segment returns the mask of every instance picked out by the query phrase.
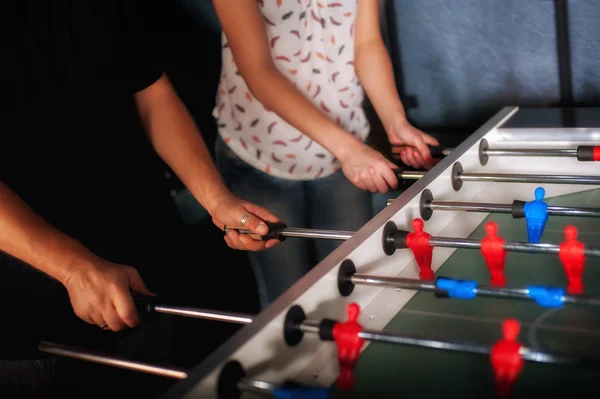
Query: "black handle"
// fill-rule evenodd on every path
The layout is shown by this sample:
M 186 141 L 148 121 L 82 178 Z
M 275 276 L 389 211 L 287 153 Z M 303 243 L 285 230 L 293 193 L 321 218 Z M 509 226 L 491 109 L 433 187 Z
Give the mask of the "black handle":
M 577 160 L 584 162 L 589 162 L 600 161 L 600 146 L 579 146 L 577 149 Z
M 516 219 L 521 218 L 525 218 L 525 209 L 526 201 L 514 200 L 512 204 L 512 210 L 511 208 L 512 217 Z
M 265 222 L 269 230 L 268 233 L 260 237 L 264 240 L 277 239 L 283 242 L 287 237 L 283 236 L 283 232 L 287 227 L 286 223 L 278 222 L 280 223 Z
M 437 298 L 448 298 L 450 297 L 447 290 L 444 290 L 437 288 L 437 281 L 440 279 L 444 279 L 447 277 L 440 276 L 436 276 L 435 280 L 436 284 L 436 289 L 434 292 L 434 296 Z
M 154 313 L 155 297 L 137 294 L 132 294 L 134 303 L 139 314 L 143 321 L 147 321 L 152 315 Z
M 405 181 L 402 176 L 402 175 L 406 170 L 405 168 L 400 166 L 396 169 L 393 169 L 394 172 L 398 180 L 398 183 L 401 184 L 405 182 Z

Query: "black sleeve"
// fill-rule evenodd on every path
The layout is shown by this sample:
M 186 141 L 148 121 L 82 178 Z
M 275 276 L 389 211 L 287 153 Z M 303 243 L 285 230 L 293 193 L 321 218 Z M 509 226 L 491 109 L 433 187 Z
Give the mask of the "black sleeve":
M 124 13 L 124 24 L 122 25 L 123 41 L 121 46 L 123 67 L 123 87 L 132 94 L 147 88 L 159 79 L 165 71 L 163 58 L 164 52 L 160 50 L 164 34 L 163 25 L 161 20 L 170 16 L 169 7 L 164 0 L 128 0 L 123 2 L 125 8 Z

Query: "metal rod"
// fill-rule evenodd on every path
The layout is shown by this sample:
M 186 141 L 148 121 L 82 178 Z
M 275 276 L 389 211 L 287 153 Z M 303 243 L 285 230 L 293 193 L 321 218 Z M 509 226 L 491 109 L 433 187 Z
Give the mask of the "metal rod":
M 501 182 L 524 183 L 546 183 L 550 184 L 554 183 L 571 184 L 600 185 L 600 176 L 562 175 L 540 175 L 518 174 L 494 174 L 472 173 L 465 173 L 463 172 L 458 174 L 458 179 L 462 181 L 484 181 Z
M 498 213 L 512 213 L 512 205 L 508 204 L 483 203 L 455 202 L 450 202 L 432 201 L 426 204 L 427 208 L 432 210 L 461 211 L 483 212 Z
M 60 344 L 45 341 L 41 341 L 37 348 L 42 352 L 50 354 L 114 367 L 177 379 L 187 379 L 188 372 L 182 369 L 163 367 L 139 362 L 102 354 L 92 351 Z M 262 381 L 243 378 L 237 384 L 237 388 L 245 392 L 264 394 L 272 394 L 278 387 L 277 385 Z
M 276 391 L 278 387 L 274 384 L 262 381 L 255 380 L 251 380 L 246 378 L 244 378 L 238 382 L 237 387 L 240 390 L 245 392 L 258 394 L 265 395 L 269 395 Z
M 227 322 L 241 324 L 250 324 L 252 321 L 254 316 L 240 313 L 230 313 L 218 312 L 210 310 L 199 309 L 183 307 L 179 307 L 164 305 L 152 305 L 152 309 L 156 312 L 161 313 L 194 318 Z
M 327 230 L 310 229 L 296 228 L 287 228 L 283 230 L 283 235 L 287 237 L 315 238 L 319 239 L 346 240 L 352 237 L 352 235 L 355 233 L 351 231 Z
M 521 174 L 495 174 L 473 173 L 460 172 L 457 177 L 459 181 L 484 182 L 497 182 L 520 183 L 536 183 L 559 184 L 573 184 L 600 185 L 600 176 L 566 175 L 543 175 Z M 402 179 L 409 180 L 417 180 L 423 177 L 426 172 L 407 172 L 405 171 L 398 174 Z
M 349 239 L 354 233 L 353 231 L 327 230 L 298 228 L 289 228 L 289 227 L 282 230 L 282 235 L 286 237 L 307 238 L 337 240 L 343 241 Z M 241 234 L 246 234 L 257 237 L 258 235 L 247 229 L 231 228 L 226 228 L 225 231 L 234 230 Z
M 446 340 L 442 340 L 417 336 L 404 335 L 381 331 L 364 330 L 358 333 L 358 337 L 369 341 L 387 343 L 408 346 L 476 354 L 483 355 L 490 355 L 492 346 L 473 343 Z M 595 368 L 600 367 L 600 358 L 587 358 L 568 355 L 546 353 L 535 351 L 526 347 L 520 347 L 520 354 L 524 360 L 534 362 L 556 364 L 575 366 L 585 366 Z M 304 325 L 319 325 L 319 322 L 307 320 L 299 326 L 302 331 L 314 333 L 318 334 L 320 332 L 312 329 L 303 329 Z
M 111 366 L 170 378 L 181 379 L 187 378 L 187 372 L 183 370 L 174 368 L 168 368 L 145 363 L 132 361 L 120 358 L 108 356 L 90 351 L 50 342 L 42 341 L 38 347 L 39 351 L 50 354 Z
M 426 282 L 418 280 L 405 278 L 383 277 L 373 276 L 357 273 L 348 278 L 353 284 L 359 285 L 376 286 L 397 288 L 435 292 L 440 291 L 433 282 Z
M 552 254 L 558 254 L 561 246 L 548 243 L 531 243 L 511 241 L 505 241 L 503 245 L 504 249 L 508 251 L 521 252 L 530 252 Z M 468 239 L 444 237 L 431 237 L 429 242 L 431 246 L 437 247 L 460 248 L 477 249 L 481 248 L 481 241 L 474 239 Z M 587 256 L 600 256 L 600 249 L 585 247 L 583 253 Z
M 389 277 L 380 277 L 357 273 L 347 278 L 353 283 L 357 285 L 377 286 L 382 287 L 406 289 L 439 293 L 446 293 L 447 291 L 437 287 L 435 283 L 413 279 Z M 530 295 L 530 290 L 527 288 L 517 288 L 495 287 L 483 285 L 477 285 L 473 292 L 478 296 L 506 299 L 513 299 L 531 301 L 536 301 Z M 564 303 L 577 305 L 600 306 L 600 297 L 585 295 L 565 295 L 561 298 Z
M 482 153 L 489 156 L 535 156 L 558 157 L 577 157 L 577 149 L 519 149 L 501 148 L 496 149 L 490 149 L 482 150 Z
M 508 214 L 512 213 L 512 204 L 481 203 L 473 202 L 455 202 L 435 201 L 435 200 L 426 204 L 426 207 L 432 210 L 461 211 L 499 213 L 504 213 Z M 547 212 L 549 215 L 562 216 L 595 217 L 600 217 L 600 208 L 567 207 L 557 206 L 547 206 Z
M 427 172 L 419 171 L 404 171 L 400 173 L 399 174 L 399 178 L 405 180 L 417 180 L 422 178 L 426 173 Z

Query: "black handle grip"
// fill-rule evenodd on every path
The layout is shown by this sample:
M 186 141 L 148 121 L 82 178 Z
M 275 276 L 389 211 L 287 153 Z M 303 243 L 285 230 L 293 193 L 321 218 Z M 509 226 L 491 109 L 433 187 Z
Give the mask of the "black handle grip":
M 398 167 L 397 169 L 393 169 L 396 176 L 398 180 L 398 183 L 401 184 L 405 182 L 405 181 L 402 176 L 402 174 L 407 170 L 403 167 Z
M 512 204 L 512 210 L 511 208 L 512 217 L 516 219 L 523 218 L 525 217 L 525 209 L 526 201 L 514 200 Z
M 264 240 L 277 239 L 280 241 L 284 241 L 287 237 L 283 236 L 283 232 L 287 227 L 286 223 L 278 222 L 280 223 L 265 222 L 269 229 L 268 233 L 260 237 Z
M 600 146 L 579 146 L 577 149 L 577 157 L 578 161 L 589 162 L 600 161 L 600 150 Z
M 434 296 L 437 298 L 448 298 L 450 297 L 447 291 L 445 290 L 440 289 L 436 288 L 436 290 L 434 292 Z M 436 283 L 436 287 L 437 287 L 437 283 L 438 279 L 443 279 L 447 277 L 440 276 L 436 276 L 436 280 L 435 278 Z
M 149 296 L 137 294 L 133 294 L 134 303 L 139 314 L 143 321 L 147 321 L 151 317 L 154 312 L 155 298 Z

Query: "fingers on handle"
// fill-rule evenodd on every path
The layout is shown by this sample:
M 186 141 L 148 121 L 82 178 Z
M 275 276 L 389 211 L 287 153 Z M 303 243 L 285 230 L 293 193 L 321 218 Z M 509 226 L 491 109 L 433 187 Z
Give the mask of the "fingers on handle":
M 128 293 L 119 292 L 114 299 L 114 306 L 120 320 L 128 326 L 133 328 L 137 326 L 141 323 L 141 319 L 137 310 L 132 296 Z
M 256 215 L 251 212 L 247 217 L 244 227 L 248 228 L 250 230 L 254 233 L 258 234 L 263 235 L 268 233 L 268 228 L 262 219 Z
M 110 330 L 114 331 L 118 331 L 122 330 L 125 326 L 124 322 L 119 315 L 116 307 L 111 303 L 107 303 L 104 309 L 103 316 L 105 322 Z

